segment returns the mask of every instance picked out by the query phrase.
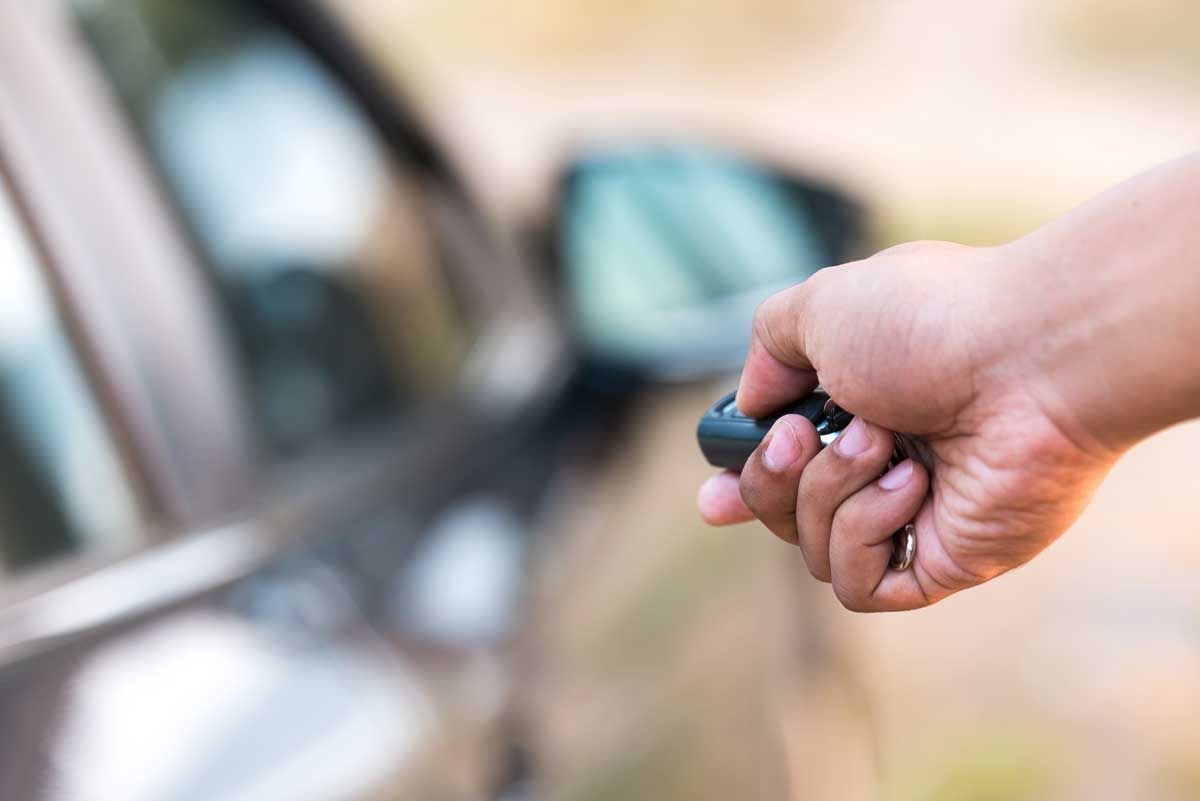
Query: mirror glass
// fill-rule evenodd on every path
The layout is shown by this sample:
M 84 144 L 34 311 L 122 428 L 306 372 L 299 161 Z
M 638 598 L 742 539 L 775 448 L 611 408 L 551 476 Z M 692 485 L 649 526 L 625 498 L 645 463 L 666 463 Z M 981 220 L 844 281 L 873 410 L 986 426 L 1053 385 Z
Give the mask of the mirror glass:
M 819 205 L 828 206 L 829 192 L 809 189 L 794 179 L 724 152 L 706 148 L 651 147 L 601 151 L 576 163 L 566 179 L 560 235 L 564 290 L 571 319 L 584 348 L 599 361 L 659 379 L 684 379 L 739 367 L 747 347 L 754 310 L 769 294 L 801 281 L 836 258 Z

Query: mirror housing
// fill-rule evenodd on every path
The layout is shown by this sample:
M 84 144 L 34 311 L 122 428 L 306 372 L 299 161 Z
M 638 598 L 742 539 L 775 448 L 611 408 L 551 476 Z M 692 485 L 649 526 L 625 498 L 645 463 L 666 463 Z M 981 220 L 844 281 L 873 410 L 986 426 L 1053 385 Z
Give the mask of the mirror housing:
M 573 162 L 561 181 L 556 235 L 559 288 L 569 328 L 587 364 L 607 374 L 645 381 L 685 381 L 739 369 L 744 359 L 755 309 L 770 294 L 800 282 L 822 267 L 847 260 L 862 236 L 862 215 L 857 204 L 838 191 L 711 147 L 655 144 L 596 150 Z

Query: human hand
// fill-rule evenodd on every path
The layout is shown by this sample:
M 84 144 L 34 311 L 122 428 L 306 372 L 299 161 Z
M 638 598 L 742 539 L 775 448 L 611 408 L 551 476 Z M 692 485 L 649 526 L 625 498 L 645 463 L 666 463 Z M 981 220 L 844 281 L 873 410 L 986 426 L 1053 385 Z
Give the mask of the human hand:
M 856 419 L 832 446 L 821 451 L 813 425 L 795 414 L 780 419 L 739 475 L 725 472 L 703 485 L 697 501 L 703 518 L 716 526 L 758 518 L 780 538 L 800 546 L 811 574 L 829 583 L 844 606 L 857 612 L 920 608 L 1025 563 L 1072 524 L 1125 443 L 1114 446 L 1071 412 L 1071 400 L 1088 390 L 1062 360 L 1071 358 L 1072 349 L 1038 347 L 1053 299 L 1022 268 L 1029 251 L 1018 246 L 978 249 L 938 241 L 903 245 L 862 261 L 823 270 L 805 283 L 771 297 L 756 315 L 753 341 L 738 390 L 738 406 L 747 416 L 764 416 L 820 385 Z M 881 477 L 892 450 L 892 431 L 920 436 L 933 473 L 910 458 Z M 911 570 L 889 570 L 892 533 L 912 520 L 918 546 Z

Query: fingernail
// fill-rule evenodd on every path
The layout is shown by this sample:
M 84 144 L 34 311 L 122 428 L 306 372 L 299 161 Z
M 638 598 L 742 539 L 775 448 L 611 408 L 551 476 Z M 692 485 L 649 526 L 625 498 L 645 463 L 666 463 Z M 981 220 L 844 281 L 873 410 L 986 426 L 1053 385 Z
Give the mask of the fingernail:
M 855 457 L 868 449 L 871 443 L 871 439 L 864 422 L 859 418 L 855 418 L 850 424 L 838 437 L 835 442 L 835 447 L 838 453 L 845 457 Z
M 878 480 L 878 484 L 882 489 L 889 490 L 896 490 L 906 485 L 911 479 L 913 472 L 913 465 L 911 459 L 905 459 L 886 473 Z
M 795 432 L 789 423 L 784 420 L 779 420 L 769 434 L 769 440 L 763 454 L 763 462 L 770 470 L 783 470 L 796 462 L 801 454 L 801 447 Z

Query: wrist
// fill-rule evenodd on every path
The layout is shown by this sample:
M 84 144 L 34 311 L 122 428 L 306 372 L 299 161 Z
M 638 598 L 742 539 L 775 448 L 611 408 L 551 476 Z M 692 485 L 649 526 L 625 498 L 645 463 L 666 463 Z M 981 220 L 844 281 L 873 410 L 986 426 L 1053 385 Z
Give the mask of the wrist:
M 1016 310 L 1009 314 L 1022 333 L 1012 339 L 1023 350 L 1021 376 L 1045 413 L 1074 443 L 1092 452 L 1119 453 L 1150 434 L 1200 413 L 1200 315 L 1193 310 L 1200 297 L 1200 276 L 1180 261 L 1180 254 L 1161 247 L 1155 236 L 1171 241 L 1173 232 L 1148 233 L 1155 226 L 1121 211 L 1137 210 L 1138 198 L 1102 198 L 1098 210 L 1086 207 L 999 250 L 996 267 Z
M 1125 358 L 1109 335 L 1111 329 L 1121 327 L 1114 309 L 1120 298 L 1104 274 L 1085 275 L 1072 259 L 1052 249 L 1036 233 L 997 249 L 990 295 L 998 300 L 995 313 L 1008 349 L 997 376 L 1007 390 L 1027 398 L 1068 439 L 1087 453 L 1099 456 L 1119 453 L 1142 435 L 1128 428 L 1133 417 L 1124 397 L 1127 391 L 1120 371 L 1109 368 Z

